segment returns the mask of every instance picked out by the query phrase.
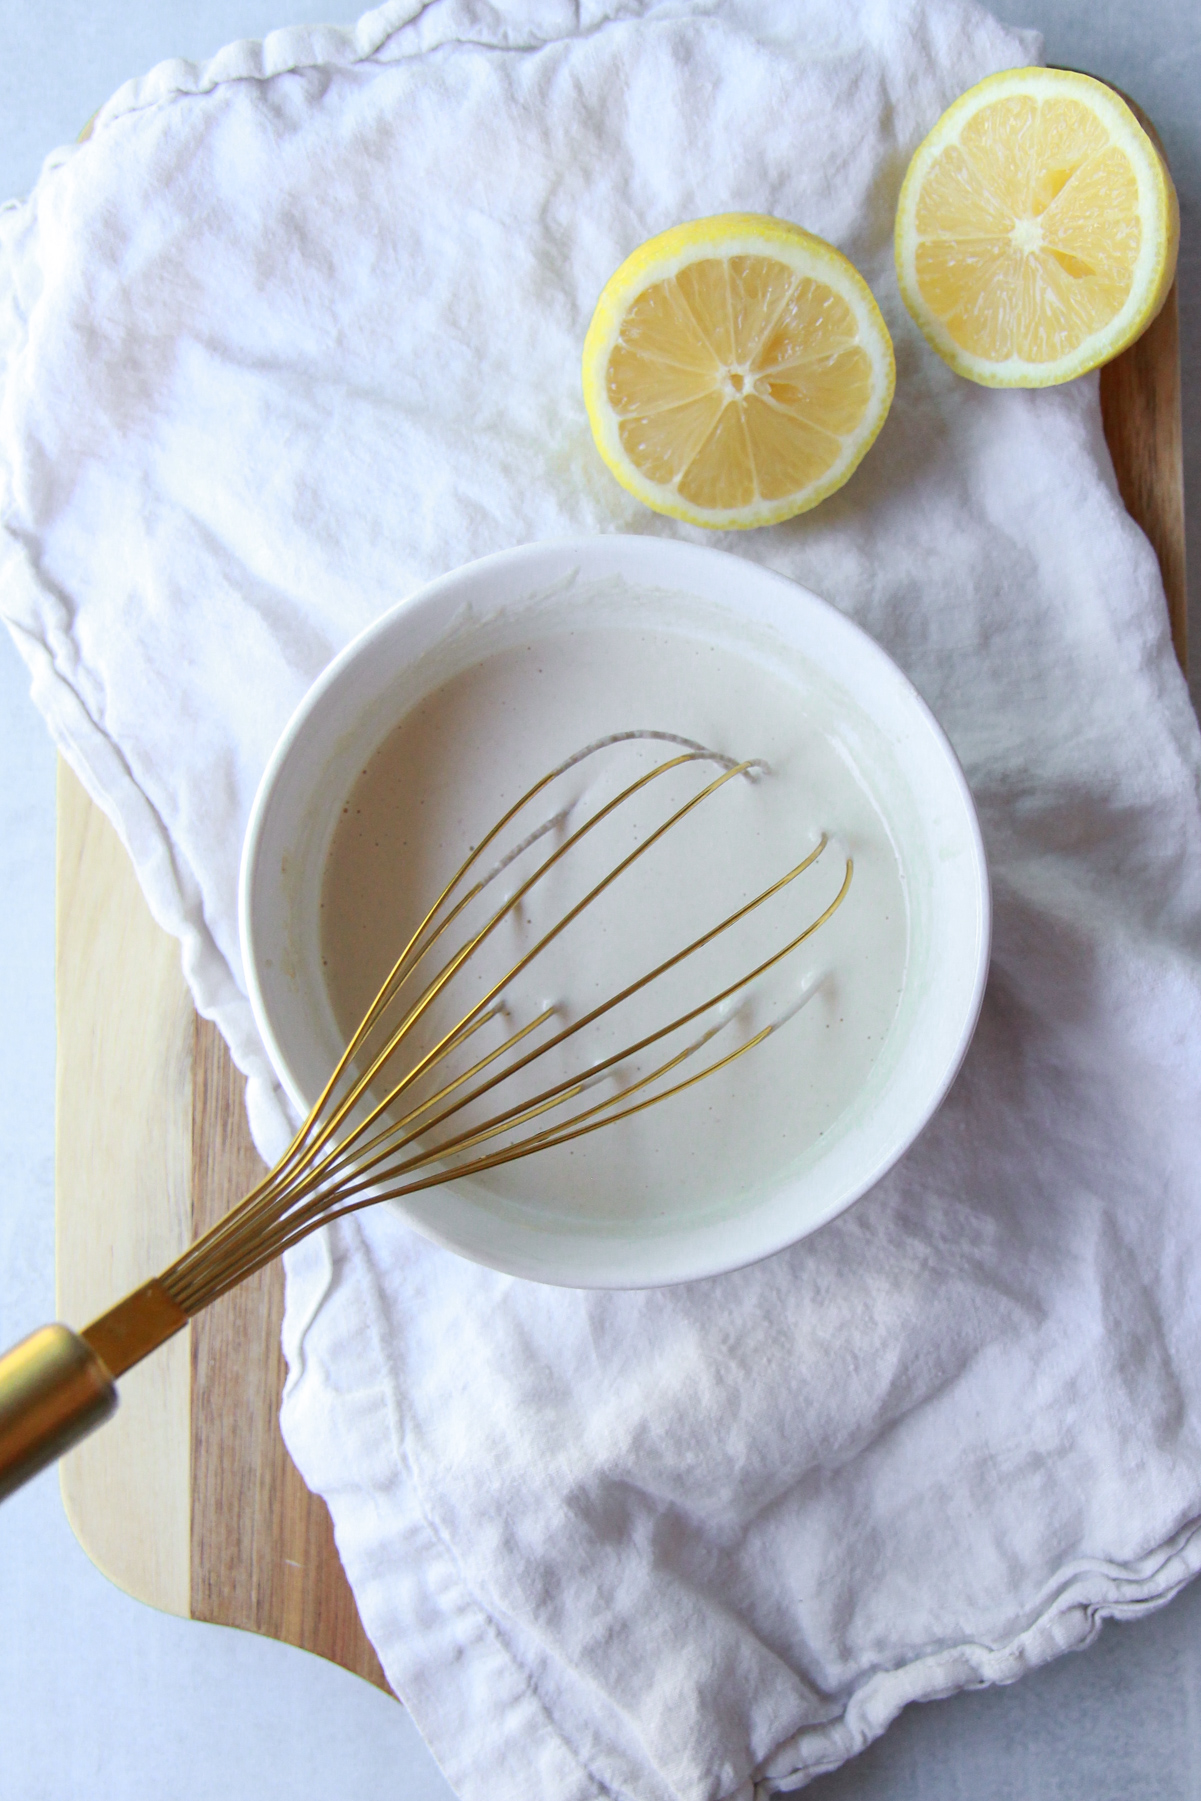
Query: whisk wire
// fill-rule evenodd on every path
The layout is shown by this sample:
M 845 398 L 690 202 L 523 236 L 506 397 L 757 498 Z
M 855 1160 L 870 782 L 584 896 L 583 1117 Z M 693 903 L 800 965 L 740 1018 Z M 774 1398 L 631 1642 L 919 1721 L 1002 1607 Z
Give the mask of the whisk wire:
M 846 898 L 854 867 L 848 854 L 838 893 L 786 943 L 729 981 L 743 954 L 732 940 L 710 969 L 718 990 L 692 1006 L 669 974 L 784 889 L 822 856 L 827 837 L 785 874 L 633 981 L 615 967 L 611 994 L 572 1020 L 568 998 L 533 1005 L 521 999 L 523 972 L 668 832 L 738 775 L 754 782 L 767 766 L 757 760 L 741 762 L 669 731 L 618 732 L 576 751 L 530 787 L 471 849 L 412 933 L 321 1088 L 320 1097 L 277 1164 L 228 1215 L 162 1273 L 128 1294 L 76 1335 L 63 1326 L 44 1328 L 0 1360 L 0 1497 L 108 1415 L 116 1401 L 115 1380 L 185 1325 L 188 1318 L 324 1224 L 384 1199 L 400 1199 L 457 1179 L 474 1178 L 629 1120 L 731 1067 L 804 1008 L 826 980 L 810 970 L 786 1007 L 770 1006 L 771 1018 L 758 1028 L 751 986 L 821 928 Z M 601 839 L 563 886 L 547 878 L 599 825 L 671 772 L 702 761 L 719 770 L 681 805 L 674 782 L 657 825 L 645 801 L 634 808 L 634 847 L 594 882 Z M 662 743 L 671 753 L 640 757 L 641 774 L 601 804 L 620 782 L 567 780 L 572 770 L 609 749 L 639 740 Z M 546 928 L 526 913 L 525 900 L 542 881 L 562 915 Z M 663 1024 L 636 1002 L 628 1015 L 597 1025 L 658 981 L 659 1012 L 685 1007 Z M 652 931 L 667 921 L 660 882 L 640 909 Z M 491 938 L 491 962 L 477 962 L 462 979 L 470 999 L 452 1008 L 454 982 Z M 483 895 L 512 868 L 518 886 L 499 906 Z M 520 952 L 499 949 L 501 921 L 511 918 Z M 530 1094 L 532 1063 L 549 1055 L 555 1063 Z M 835 883 L 819 877 L 805 888 L 818 907 Z M 703 1048 L 739 1021 L 734 1048 Z M 598 942 L 612 927 L 606 907 L 591 923 Z M 546 961 L 570 963 L 578 939 L 572 938 Z M 499 1045 L 475 1035 L 500 1018 Z M 603 955 L 590 975 L 602 993 Z M 748 1084 L 729 1094 L 747 1102 Z M 598 1026 L 592 1041 L 576 1035 Z
M 529 803 L 564 774 L 606 748 L 636 740 L 675 743 L 693 754 L 676 762 L 705 759 L 732 771 L 737 760 L 677 734 L 641 729 L 611 734 L 581 748 L 539 779 L 505 812 L 474 847 L 437 897 L 403 949 L 369 1009 L 351 1037 L 311 1113 L 298 1132 L 293 1144 L 300 1142 L 326 1102 L 338 1080 L 399 984 L 400 972 L 432 919 L 480 856 Z M 569 808 L 560 810 L 520 841 L 466 894 L 431 936 L 430 945 L 486 886 L 567 815 Z M 742 766 L 750 772 L 764 767 L 758 759 Z M 416 958 L 424 955 L 426 945 Z
M 589 1066 L 582 1074 L 567 1077 L 532 1099 L 493 1117 L 486 1129 L 427 1147 L 420 1155 L 394 1168 L 391 1174 L 395 1176 L 458 1152 L 486 1136 L 495 1136 L 520 1124 L 527 1118 L 571 1099 L 581 1091 L 584 1085 L 613 1067 L 629 1060 L 650 1046 L 728 999 L 755 980 L 793 951 L 828 919 L 841 903 L 849 887 L 853 871 L 853 861 L 848 858 L 842 884 L 838 893 L 826 909 L 799 934 L 763 962 L 696 1007 L 678 1016 L 666 1025 Z M 574 1115 L 554 1130 L 565 1135 L 554 1142 L 565 1142 L 567 1137 L 576 1135 L 570 1130 L 578 1121 L 617 1103 L 629 1094 L 649 1085 L 703 1045 L 713 1033 L 708 1033 L 645 1077 L 631 1084 L 584 1114 Z M 376 1189 L 377 1179 L 366 1175 L 368 1171 L 418 1135 L 412 1134 L 380 1159 L 368 1164 L 355 1164 L 355 1182 L 339 1188 L 342 1195 Z M 734 1053 L 709 1066 L 683 1086 L 690 1086 L 704 1074 L 713 1073 L 725 1066 L 744 1050 L 760 1042 L 778 1028 L 778 1022 L 773 1022 Z M 442 1123 L 462 1106 L 465 1101 L 448 1110 L 424 1128 L 427 1132 Z M 613 997 L 594 1013 L 592 1017 L 616 1004 L 620 997 Z M 458 1165 L 452 1173 L 456 1177 L 471 1173 L 468 1169 Z M 651 971 L 637 986 L 648 984 L 660 971 Z M 530 1149 L 538 1147 L 534 1139 L 520 1141 L 521 1146 Z M 391 1199 L 412 1190 L 408 1188 L 389 1192 Z M 744 912 L 766 899 L 769 891 L 764 892 Z M 665 1091 L 659 1098 L 666 1098 L 668 1094 L 681 1091 L 678 1087 Z M 705 940 L 699 940 L 689 949 L 696 949 L 713 934 L 707 934 Z M 521 1066 L 516 1065 L 499 1079 L 505 1079 Z M 786 880 L 796 876 L 802 866 L 798 866 Z M 575 1029 L 585 1022 L 576 1022 Z M 628 1117 L 624 1114 L 612 1117 Z
M 321 1152 L 339 1130 L 405 1038 L 465 963 L 543 876 L 601 822 L 656 779 L 688 762 L 698 760 L 700 753 L 689 752 L 655 767 L 634 781 L 602 807 L 549 856 L 455 955 L 428 985 L 306 1149 L 308 1160 Z M 397 1085 L 344 1137 L 342 1148 L 357 1143 L 405 1092 L 445 1055 L 450 1041 L 505 990 L 571 923 L 678 822 L 720 788 L 753 765 L 749 762 L 732 765 L 664 820 L 563 915 L 485 994 L 454 1027 L 413 1063 Z M 397 995 L 411 970 L 399 975 L 402 958 L 390 974 L 372 1011 L 377 1019 L 389 1000 Z M 327 1158 L 312 1168 L 314 1176 L 326 1172 Z M 416 962 L 425 954 L 428 944 L 417 955 Z
M 717 924 L 634 981 L 562 1028 L 560 1032 L 465 1096 L 420 1128 L 427 1134 L 456 1113 L 576 1035 L 670 971 L 767 902 L 812 865 L 830 842 L 824 834 L 816 848 L 791 870 Z M 634 1056 L 726 1000 L 786 956 L 818 928 L 842 900 L 850 875 L 828 910 L 768 960 L 698 1005 L 630 1045 L 591 1065 L 585 1075 L 592 1076 Z M 360 1164 L 360 1157 L 397 1134 L 399 1122 L 389 1125 L 375 1140 L 351 1153 L 357 1169 L 376 1167 L 380 1158 Z M 568 1087 L 577 1078 L 569 1077 L 543 1094 L 550 1095 Z M 383 1155 L 390 1155 L 419 1134 L 410 1133 Z M 395 1089 L 382 1105 L 381 1112 L 400 1091 Z M 498 1122 L 506 1122 L 507 1114 L 497 1115 Z
M 524 1128 L 580 1098 L 585 1089 L 745 990 L 819 929 L 841 904 L 852 880 L 853 862 L 848 856 L 841 886 L 832 901 L 781 948 L 705 999 L 629 1043 L 481 1120 L 435 1138 L 449 1122 L 677 967 L 787 887 L 816 862 L 829 844 L 827 834 L 792 868 L 691 941 L 542 1041 L 512 1057 L 558 1010 L 552 1004 L 413 1104 L 403 1098 L 487 1022 L 505 1011 L 504 993 L 549 945 L 678 823 L 737 776 L 755 777 L 765 766 L 757 759 L 735 760 L 669 733 L 617 733 L 574 754 L 528 789 L 473 847 L 410 936 L 283 1158 L 242 1203 L 186 1251 L 160 1280 L 177 1305 L 192 1313 L 301 1240 L 314 1226 L 383 1199 L 403 1197 L 448 1181 L 474 1176 L 627 1119 L 726 1068 L 778 1028 L 774 1021 L 727 1054 L 665 1087 L 661 1083 L 721 1030 L 723 1022 L 604 1097 L 532 1132 Z M 717 763 L 721 772 L 674 808 L 560 915 L 472 1004 L 374 1098 L 385 1068 L 465 965 L 545 877 L 606 819 L 672 770 L 703 759 Z M 480 859 L 528 805 L 567 771 L 607 747 L 634 738 L 658 739 L 682 749 L 631 780 L 563 839 L 452 953 L 390 1025 L 386 1017 L 433 948 L 488 885 L 570 816 L 571 805 L 551 815 L 451 902 Z M 352 1067 L 366 1049 L 361 1071 Z
M 584 1136 L 642 1112 L 662 1101 L 682 1092 L 729 1065 L 764 1041 L 776 1028 L 773 1022 L 721 1059 L 679 1083 L 628 1108 L 599 1119 L 590 1116 L 654 1081 L 692 1054 L 695 1046 L 678 1054 L 646 1078 L 568 1123 L 573 1129 L 536 1134 L 504 1150 L 455 1168 L 453 1178 L 467 1178 Z M 371 1193 L 364 1200 L 347 1200 L 321 1215 L 322 1223 L 330 1223 L 382 1200 L 397 1199 L 444 1183 L 452 1177 L 442 1173 L 392 1189 L 378 1189 L 371 1183 Z M 235 1284 L 303 1240 L 311 1228 L 309 1223 L 292 1233 L 281 1233 L 273 1240 L 272 1248 L 256 1258 L 252 1266 L 234 1278 Z M 579 1119 L 589 1119 L 592 1123 L 577 1125 Z
M 842 884 L 828 906 L 799 933 L 744 975 L 656 1030 L 496 1116 L 486 1124 L 427 1147 L 382 1175 L 375 1173 L 423 1133 L 427 1133 L 684 960 L 793 881 L 819 857 L 829 841 L 824 833 L 817 847 L 794 868 L 697 939 L 455 1103 L 417 1131 L 400 1131 L 428 1109 L 424 1104 L 356 1150 L 341 1146 L 333 1158 L 273 1192 L 285 1209 L 264 1235 L 259 1228 L 261 1210 L 248 1210 L 232 1237 L 255 1245 L 255 1268 L 299 1242 L 317 1221 L 337 1219 L 377 1200 L 400 1198 L 450 1180 L 478 1174 L 632 1116 L 720 1071 L 778 1029 L 775 1021 L 725 1057 L 634 1106 L 614 1111 L 620 1102 L 655 1083 L 709 1040 L 710 1032 L 644 1076 L 586 1110 L 496 1152 L 412 1182 L 401 1178 L 520 1126 L 579 1095 L 584 1085 L 711 1010 L 766 973 L 817 931 L 840 906 L 852 881 L 853 859 L 847 858 Z M 217 1293 L 243 1279 L 249 1268 L 238 1260 L 238 1243 L 223 1244 L 225 1269 L 196 1267 L 191 1281 L 181 1280 L 171 1291 L 187 1307 L 201 1291 Z M 498 1049 L 497 1056 L 547 1018 L 549 1008 Z M 490 1055 L 463 1075 L 467 1080 L 493 1059 Z M 329 1183 L 337 1181 L 336 1206 L 330 1207 Z M 428 1100 L 431 1105 L 457 1085 L 457 1081 Z M 345 1168 L 352 1170 L 351 1181 L 339 1179 Z M 205 1240 L 191 1248 L 198 1253 Z
M 631 783 L 557 848 L 436 975 L 372 1059 L 370 1066 L 305 1148 L 306 1158 L 315 1154 L 333 1137 L 401 1043 L 476 950 L 527 895 L 537 882 L 591 831 L 650 782 L 705 753 L 692 751 L 660 765 Z M 447 926 L 484 884 L 478 884 L 437 928 L 419 951 L 413 951 L 418 937 L 486 844 L 547 783 L 545 778 L 521 799 L 470 855 L 426 918 L 387 978 L 351 1044 L 363 1045 L 370 1029 Z M 639 846 L 540 941 L 452 1030 L 457 1031 L 485 1008 L 525 966 L 674 822 L 674 817 Z M 444 1039 L 417 1061 L 406 1074 L 402 1086 L 412 1086 L 445 1051 Z M 315 1122 L 352 1054 L 348 1046 L 309 1121 Z M 686 804 L 677 817 L 681 817 L 739 769 L 730 770 Z M 351 1134 L 358 1137 L 388 1105 L 385 1099 Z M 414 960 L 407 971 L 402 967 L 411 955 Z
M 687 762 L 697 760 L 697 753 L 688 753 L 659 765 L 633 782 L 601 808 L 547 858 L 444 967 L 407 1014 L 339 1110 L 325 1135 L 336 1129 L 404 1039 L 460 969 L 506 917 L 517 908 L 533 887 L 598 825 L 650 783 Z M 408 1070 L 401 1082 L 356 1130 L 360 1133 L 445 1054 L 448 1042 L 460 1028 L 499 996 L 567 927 L 675 824 L 750 765 L 735 765 L 693 796 L 645 838 L 576 903 L 478 1000 L 461 1021 Z
M 426 929 L 475 862 L 527 805 L 563 774 L 606 748 L 635 739 L 677 743 L 693 754 L 651 772 L 650 778 L 682 762 L 704 758 L 732 771 L 735 760 L 686 738 L 657 731 L 638 730 L 609 735 L 573 753 L 526 790 L 470 851 L 418 924 L 342 1052 L 315 1103 L 281 1158 L 235 1209 L 192 1245 L 162 1279 L 175 1281 L 199 1247 L 215 1249 L 268 1211 L 294 1169 L 304 1167 L 329 1139 L 372 1081 L 374 1069 L 360 1079 L 335 1117 L 322 1125 L 322 1116 L 348 1066 L 378 1020 L 426 951 L 480 891 L 538 839 L 562 812 L 527 836 L 460 900 L 417 953 L 409 970 L 404 969 Z M 635 783 L 604 811 L 608 813 L 639 786 Z M 459 1022 L 460 1034 L 479 1022 L 468 1016 Z M 393 1053 L 395 1044 L 376 1059 L 377 1065 Z M 510 908 L 521 900 L 521 892 L 510 899 Z M 760 767 L 752 761 L 747 769 Z

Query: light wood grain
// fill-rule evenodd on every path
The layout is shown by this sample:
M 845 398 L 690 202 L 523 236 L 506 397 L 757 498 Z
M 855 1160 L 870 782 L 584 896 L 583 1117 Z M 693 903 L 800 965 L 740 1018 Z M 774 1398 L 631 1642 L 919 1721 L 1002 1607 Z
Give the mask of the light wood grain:
M 178 944 L 154 925 L 124 850 L 112 827 L 63 764 L 58 784 L 56 1249 L 58 1313 L 66 1321 L 83 1325 L 172 1261 L 190 1240 L 193 1010 L 180 971 Z M 190 1601 L 189 1528 L 191 1513 L 190 1356 L 183 1334 L 121 1381 L 121 1404 L 114 1419 L 61 1461 L 60 1477 L 65 1509 L 78 1537 L 100 1569 L 127 1591 L 170 1612 L 187 1615 Z
M 60 1317 L 80 1325 L 167 1263 L 185 1241 L 241 1198 L 259 1168 L 246 1130 L 241 1082 L 215 1029 L 194 1018 L 179 971 L 178 946 L 154 926 L 114 832 L 64 768 L 59 788 L 58 907 L 58 1233 Z M 251 1629 L 318 1652 L 386 1688 L 336 1556 L 327 1510 L 305 1488 L 284 1450 L 276 1419 L 284 1371 L 279 1346 L 283 1275 L 275 1267 L 225 1298 L 149 1362 L 122 1379 L 122 1407 L 112 1423 L 63 1461 L 62 1484 L 67 1511 L 80 1542 L 101 1568 L 130 1592 L 168 1610 Z M 1177 655 L 1185 663 L 1185 575 L 1176 298 L 1175 292 L 1146 336 L 1101 374 L 1103 420 L 1122 497 L 1160 555 Z
M 246 1128 L 242 1081 L 214 1027 L 196 1017 L 180 971 L 178 943 L 155 926 L 115 831 L 62 763 L 58 790 L 57 1095 L 56 1231 L 59 1317 L 82 1326 L 171 1261 L 190 1240 L 243 1196 L 262 1170 Z M 296 1473 L 280 1437 L 282 1270 L 274 1266 L 224 1299 L 121 1381 L 121 1404 L 113 1421 L 61 1461 L 63 1502 L 78 1540 L 104 1573 L 136 1597 L 173 1613 L 259 1631 L 329 1658 L 387 1689 L 337 1557 L 328 1512 Z

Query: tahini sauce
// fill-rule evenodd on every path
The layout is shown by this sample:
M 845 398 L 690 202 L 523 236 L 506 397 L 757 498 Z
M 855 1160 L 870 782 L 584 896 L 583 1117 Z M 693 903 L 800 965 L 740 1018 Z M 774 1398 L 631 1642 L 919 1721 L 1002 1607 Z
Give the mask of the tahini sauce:
M 777 1018 L 786 1023 L 728 1068 L 627 1122 L 470 1180 L 478 1201 L 509 1213 L 619 1228 L 722 1213 L 821 1151 L 821 1140 L 855 1102 L 884 1046 L 901 992 L 908 946 L 903 876 L 889 830 L 817 692 L 725 648 L 677 632 L 603 626 L 553 633 L 488 657 L 449 680 L 403 718 L 364 768 L 348 797 L 328 852 L 322 892 L 322 950 L 328 994 L 340 1028 L 349 1037 L 417 921 L 471 846 L 537 777 L 586 743 L 636 727 L 676 733 L 737 758 L 763 758 L 771 768 L 758 782 L 737 778 L 672 831 L 506 991 L 511 1027 L 553 1002 L 556 1026 L 579 1014 L 712 925 L 802 859 L 824 830 L 832 842 L 811 872 L 628 1010 L 528 1073 L 528 1094 L 694 1004 L 766 958 L 828 904 L 853 858 L 852 885 L 841 908 L 814 936 L 758 982 L 730 1023 L 668 1080 L 687 1076 Z M 710 764 L 656 784 L 641 813 L 629 809 L 568 856 L 561 873 L 529 896 L 520 917 L 506 923 L 484 963 L 455 986 L 456 1005 L 473 998 L 661 817 L 719 770 Z M 633 775 L 675 753 L 656 743 L 591 758 L 566 780 L 578 816 Z M 514 889 L 515 875 L 487 890 L 492 907 Z M 521 835 L 546 814 L 536 804 L 520 822 Z M 669 1054 L 702 1030 L 703 1022 L 671 1041 Z M 607 1092 L 598 1084 L 577 1107 Z

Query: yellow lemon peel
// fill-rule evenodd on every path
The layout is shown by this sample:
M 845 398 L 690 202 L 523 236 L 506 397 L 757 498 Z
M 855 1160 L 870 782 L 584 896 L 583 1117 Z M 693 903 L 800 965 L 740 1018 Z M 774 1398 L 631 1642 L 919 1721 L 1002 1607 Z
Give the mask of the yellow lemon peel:
M 612 473 L 638 499 L 659 512 L 713 529 L 740 529 L 773 523 L 809 509 L 847 481 L 876 436 L 890 406 L 896 380 L 891 340 L 871 292 L 851 263 L 828 243 L 796 226 L 761 214 L 727 214 L 678 225 L 643 244 L 621 265 L 603 290 L 584 343 L 583 392 L 597 447 Z
M 1179 236 L 1178 202 L 1164 159 L 1129 107 L 1114 90 L 1085 74 L 1029 67 L 993 75 L 966 92 L 944 113 L 912 158 L 900 193 L 895 230 L 896 269 L 904 302 L 930 344 L 957 373 L 986 386 L 1046 386 L 1069 380 L 1112 359 L 1137 338 L 1160 310 L 1174 277 Z

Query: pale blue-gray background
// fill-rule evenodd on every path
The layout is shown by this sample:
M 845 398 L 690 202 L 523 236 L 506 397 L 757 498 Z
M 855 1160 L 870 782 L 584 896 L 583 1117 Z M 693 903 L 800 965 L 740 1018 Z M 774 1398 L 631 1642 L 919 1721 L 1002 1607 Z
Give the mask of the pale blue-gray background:
M 168 1618 L 127 1599 L 94 1570 L 69 1532 L 51 1472 L 0 1508 L 0 1801 L 124 1801 L 143 1793 L 162 1801 L 449 1801 L 450 1793 L 401 1708 L 364 1683 L 305 1654 L 246 1635 Z M 1092 1650 L 1066 1658 L 1015 1686 L 910 1709 L 863 1758 L 805 1791 L 823 1801 L 1201 1801 L 1201 1583 L 1144 1624 L 1107 1627 Z M 0 1327 L 5 1345 L 53 1315 L 53 936 L 54 758 L 14 649 L 0 632 Z M 288 0 L 0 0 L 0 199 L 29 191 L 45 153 L 68 139 L 122 81 L 170 55 L 201 59 L 228 41 L 329 14 L 288 10 Z M 1159 126 L 1175 175 L 1182 207 L 1181 294 L 1189 538 L 1201 559 L 1201 12 L 1198 0 L 998 0 L 994 13 L 1045 32 L 1047 60 L 1100 74 L 1139 100 Z M 1193 582 L 1194 699 L 1201 695 L 1201 580 Z

